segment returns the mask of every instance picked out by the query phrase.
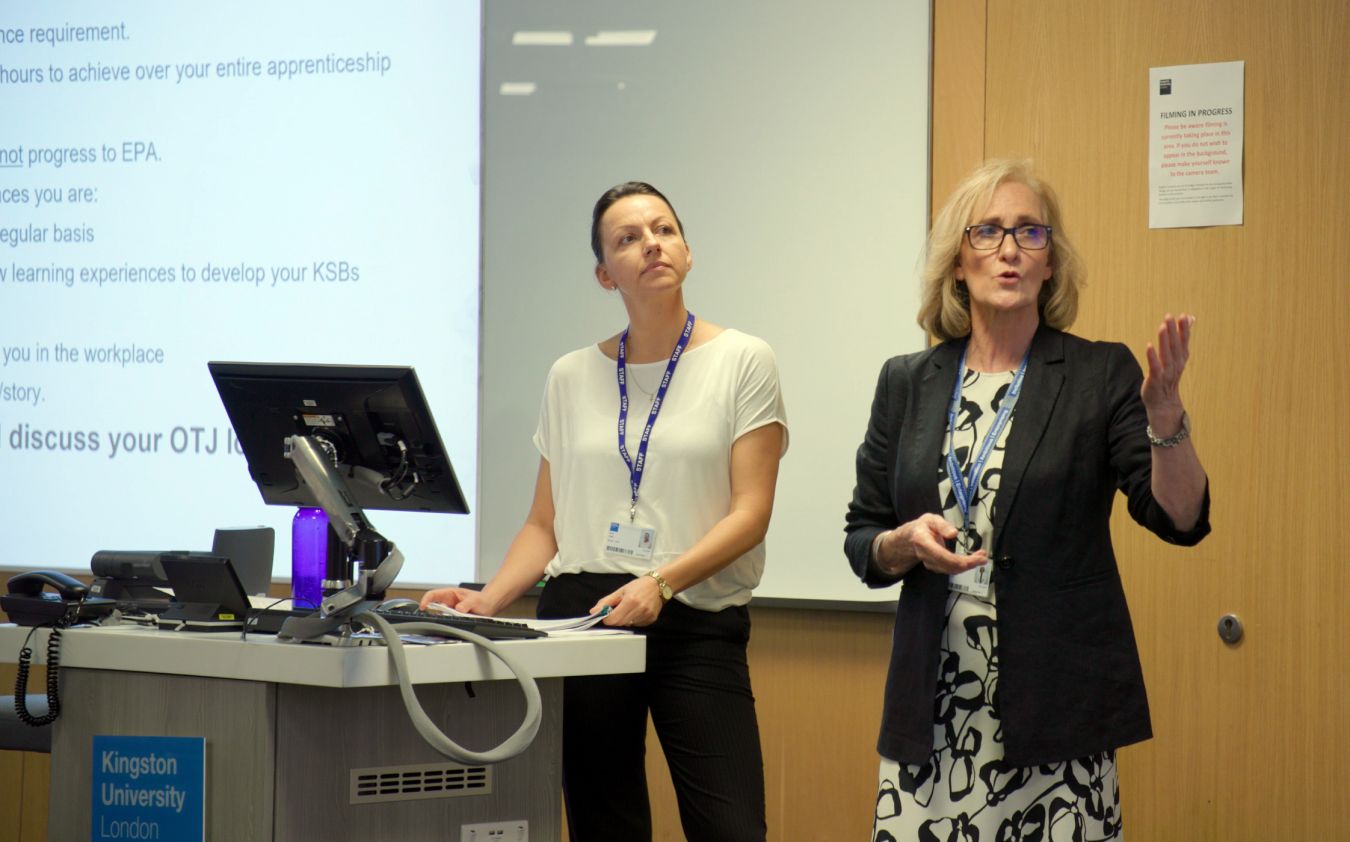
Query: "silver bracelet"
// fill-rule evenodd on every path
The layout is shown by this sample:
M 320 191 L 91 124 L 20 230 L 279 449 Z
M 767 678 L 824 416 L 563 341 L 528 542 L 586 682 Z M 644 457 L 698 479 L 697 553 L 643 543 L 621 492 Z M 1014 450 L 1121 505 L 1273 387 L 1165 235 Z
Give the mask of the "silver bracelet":
M 1146 433 L 1151 445 L 1158 447 L 1169 448 L 1174 447 L 1189 438 L 1191 431 L 1187 413 L 1183 410 L 1180 429 L 1174 435 L 1164 438 L 1157 437 L 1150 425 L 1146 427 Z

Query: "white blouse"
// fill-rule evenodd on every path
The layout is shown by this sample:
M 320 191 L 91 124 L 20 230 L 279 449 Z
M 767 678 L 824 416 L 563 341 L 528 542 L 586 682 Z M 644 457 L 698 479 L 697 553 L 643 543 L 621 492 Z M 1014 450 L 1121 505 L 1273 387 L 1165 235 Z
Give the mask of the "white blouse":
M 554 364 L 548 376 L 534 443 L 550 467 L 558 553 L 545 569 L 548 576 L 580 572 L 641 574 L 675 558 L 703 537 L 730 510 L 730 447 L 741 435 L 773 422 L 784 425 L 783 452 L 787 447 L 787 421 L 774 354 L 763 340 L 729 329 L 681 355 L 650 438 L 634 524 L 656 530 L 654 553 L 649 561 L 604 552 L 610 523 L 628 524 L 631 493 L 629 468 L 618 451 L 618 394 L 616 363 L 593 344 L 565 355 Z M 765 548 L 762 542 L 729 565 L 675 597 L 693 607 L 711 611 L 747 603 L 765 568 Z M 628 365 L 629 404 L 627 450 L 634 460 L 655 392 L 667 362 Z

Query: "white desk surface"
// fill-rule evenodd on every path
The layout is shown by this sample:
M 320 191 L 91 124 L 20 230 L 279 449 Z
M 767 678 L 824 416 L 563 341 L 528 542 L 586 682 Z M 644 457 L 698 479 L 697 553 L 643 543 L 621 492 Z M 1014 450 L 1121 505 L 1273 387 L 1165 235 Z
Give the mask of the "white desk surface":
M 129 625 L 108 627 L 71 629 L 63 632 L 60 659 L 62 667 L 186 675 L 332 687 L 368 687 L 392 685 L 398 683 L 385 646 L 346 647 L 278 641 L 273 635 L 251 634 L 243 641 L 238 631 L 204 633 L 169 631 Z M 573 635 L 536 639 L 496 642 L 536 678 L 640 672 L 645 668 L 645 637 L 633 634 Z M 436 683 L 512 679 L 510 671 L 488 652 L 468 643 L 458 642 L 429 646 L 404 646 L 412 683 Z M 0 662 L 15 663 L 30 629 L 0 623 Z M 46 630 L 40 630 L 31 641 L 35 663 L 45 662 Z

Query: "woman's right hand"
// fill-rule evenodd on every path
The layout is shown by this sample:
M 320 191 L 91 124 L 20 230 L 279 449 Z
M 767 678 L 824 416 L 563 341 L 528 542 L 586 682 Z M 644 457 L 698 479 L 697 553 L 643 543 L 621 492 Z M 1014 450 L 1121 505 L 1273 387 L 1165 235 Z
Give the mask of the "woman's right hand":
M 428 605 L 435 602 L 464 613 L 477 614 L 483 616 L 493 616 L 498 609 L 491 601 L 485 598 L 482 591 L 458 587 L 448 587 L 431 590 L 425 593 L 420 601 L 420 608 L 425 611 Z
M 885 533 L 877 545 L 876 562 L 879 569 L 889 575 L 902 575 L 918 564 L 935 573 L 946 575 L 958 574 L 988 563 L 987 553 L 983 548 L 971 554 L 957 554 L 947 549 L 946 542 L 957 537 L 958 529 L 938 514 L 928 513 Z

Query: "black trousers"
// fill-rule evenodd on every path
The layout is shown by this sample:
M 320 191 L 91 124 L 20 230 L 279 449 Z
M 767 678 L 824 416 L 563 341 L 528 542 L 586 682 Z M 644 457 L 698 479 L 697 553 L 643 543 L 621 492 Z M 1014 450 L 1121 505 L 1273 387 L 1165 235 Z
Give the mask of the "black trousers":
M 673 779 L 683 829 L 688 842 L 759 842 L 766 837 L 763 762 L 746 656 L 750 624 L 748 610 L 742 606 L 715 612 L 698 611 L 672 599 L 652 626 L 639 630 L 647 636 L 646 672 L 638 674 L 564 678 L 563 781 L 570 838 L 575 842 L 642 842 L 653 838 L 645 768 L 646 723 L 649 711 Z M 557 576 L 546 584 L 537 609 L 541 619 L 583 615 L 598 599 L 633 579 L 625 574 L 581 574 Z

